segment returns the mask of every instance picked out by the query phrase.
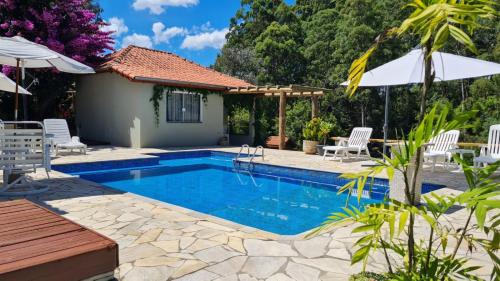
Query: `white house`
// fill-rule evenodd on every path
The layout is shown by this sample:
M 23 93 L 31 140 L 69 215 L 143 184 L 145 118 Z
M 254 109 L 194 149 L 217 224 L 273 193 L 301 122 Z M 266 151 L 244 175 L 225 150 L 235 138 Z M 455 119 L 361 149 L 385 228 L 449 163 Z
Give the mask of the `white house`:
M 99 67 L 96 74 L 83 76 L 78 83 L 75 103 L 76 123 L 80 136 L 85 139 L 110 143 L 112 145 L 138 148 L 147 147 L 188 146 L 215 145 L 225 135 L 223 98 L 221 94 L 231 87 L 246 87 L 252 85 L 242 80 L 237 79 L 196 64 L 171 53 L 132 46 L 130 46 L 108 56 L 108 61 Z M 165 87 L 162 93 L 157 117 L 151 100 L 155 84 Z

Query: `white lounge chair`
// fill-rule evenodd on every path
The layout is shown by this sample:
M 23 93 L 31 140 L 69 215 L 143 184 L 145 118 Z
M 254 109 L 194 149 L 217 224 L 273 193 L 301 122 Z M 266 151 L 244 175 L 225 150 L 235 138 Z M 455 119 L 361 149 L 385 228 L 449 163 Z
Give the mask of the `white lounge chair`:
M 50 135 L 51 143 L 52 147 L 57 155 L 60 149 L 66 149 L 71 151 L 75 150 L 79 150 L 81 153 L 86 154 L 87 147 L 85 144 L 81 143 L 79 137 L 75 136 L 71 137 L 67 123 L 65 119 L 46 119 L 43 121 L 45 128 L 45 132 Z
M 441 133 L 430 140 L 430 145 L 424 153 L 424 159 L 432 159 L 432 171 L 434 172 L 437 160 L 442 159 L 445 170 L 450 162 L 451 162 L 452 154 L 449 150 L 458 148 L 458 145 L 457 145 L 460 133 L 458 130 L 452 130 L 445 132 Z
M 0 189 L 0 195 L 5 196 L 15 196 L 39 193 L 47 190 L 48 186 L 39 183 L 26 176 L 26 174 L 35 173 L 40 168 L 45 169 L 48 178 L 51 167 L 50 162 L 50 150 L 46 140 L 43 124 L 39 122 L 26 121 L 22 122 L 2 122 L 0 125 L 0 167 L 3 171 L 3 183 Z M 38 128 L 15 128 L 20 125 L 24 126 L 35 125 Z M 8 129 L 3 126 L 8 124 L 13 125 L 13 129 Z
M 325 160 L 327 155 L 333 155 L 334 159 L 339 155 L 341 156 L 340 161 L 342 162 L 344 157 L 348 158 L 350 152 L 356 153 L 356 160 L 360 157 L 362 152 L 365 152 L 368 157 L 370 157 L 370 154 L 367 145 L 373 130 L 372 128 L 364 127 L 357 127 L 352 130 L 350 137 L 348 139 L 344 138 L 340 138 L 338 145 L 332 146 L 327 146 L 323 147 L 324 151 L 323 160 Z
M 488 144 L 482 147 L 480 152 L 480 156 L 473 159 L 474 165 L 476 167 L 480 167 L 481 165 L 485 166 L 489 164 L 492 164 L 500 160 L 500 124 L 490 126 L 489 132 Z

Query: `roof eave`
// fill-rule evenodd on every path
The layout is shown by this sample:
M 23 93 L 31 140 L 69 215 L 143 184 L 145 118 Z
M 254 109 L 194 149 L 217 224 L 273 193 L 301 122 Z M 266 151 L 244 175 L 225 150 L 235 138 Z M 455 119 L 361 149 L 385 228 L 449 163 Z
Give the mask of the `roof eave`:
M 140 76 L 136 76 L 131 80 L 133 81 L 151 83 L 162 85 L 182 87 L 204 89 L 220 91 L 225 91 L 229 88 L 231 88 L 229 86 L 208 84 L 204 83 L 190 82 L 174 80 L 156 78 L 144 77 Z

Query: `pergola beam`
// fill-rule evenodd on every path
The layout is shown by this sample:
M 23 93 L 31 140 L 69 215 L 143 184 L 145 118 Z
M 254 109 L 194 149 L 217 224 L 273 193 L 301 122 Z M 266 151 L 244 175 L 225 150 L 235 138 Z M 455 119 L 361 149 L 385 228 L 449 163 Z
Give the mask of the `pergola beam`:
M 276 85 L 278 86 L 252 86 L 231 88 L 226 91 L 227 94 L 252 94 L 268 96 L 280 96 L 281 93 L 284 93 L 288 96 L 311 96 L 315 95 L 322 96 L 328 89 L 298 85 L 294 85 L 284 86 Z

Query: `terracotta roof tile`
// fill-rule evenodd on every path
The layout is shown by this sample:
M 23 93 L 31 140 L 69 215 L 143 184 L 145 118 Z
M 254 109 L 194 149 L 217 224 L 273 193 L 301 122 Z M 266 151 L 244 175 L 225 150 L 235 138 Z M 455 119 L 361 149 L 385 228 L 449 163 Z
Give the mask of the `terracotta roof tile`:
M 131 45 L 126 48 L 109 55 L 107 61 L 98 68 L 98 71 L 110 71 L 118 73 L 133 81 L 157 83 L 200 88 L 211 88 L 244 87 L 252 85 L 242 80 L 221 73 L 194 63 L 172 53 L 148 49 Z

